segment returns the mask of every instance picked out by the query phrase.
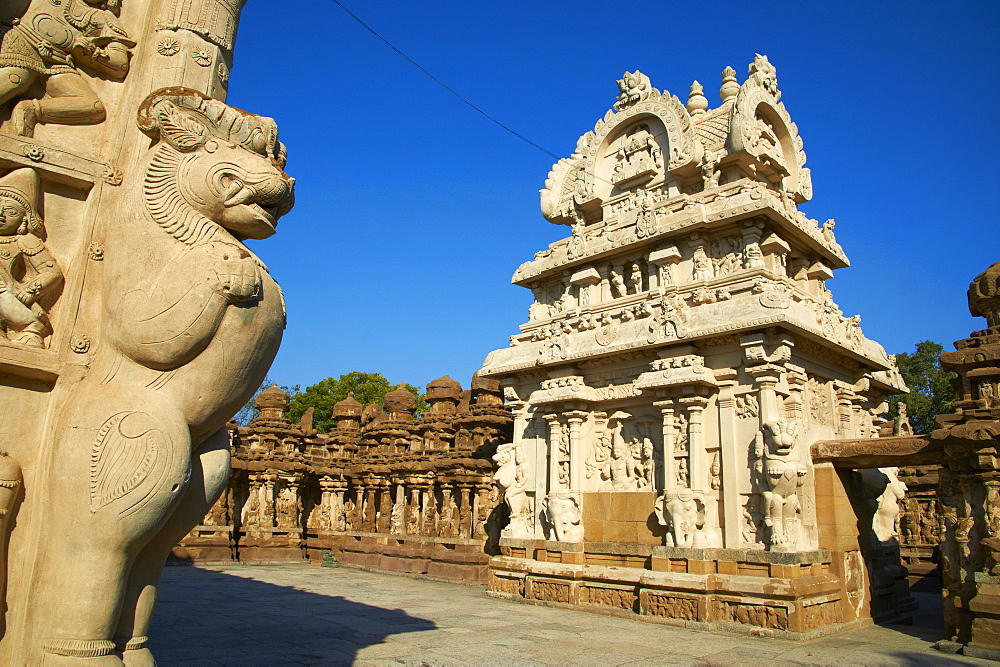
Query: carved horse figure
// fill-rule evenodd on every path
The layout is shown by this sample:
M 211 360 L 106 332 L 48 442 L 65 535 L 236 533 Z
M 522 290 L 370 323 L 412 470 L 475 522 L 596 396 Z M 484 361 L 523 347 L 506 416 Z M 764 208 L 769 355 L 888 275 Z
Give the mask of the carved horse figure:
M 58 411 L 41 539 L 46 551 L 36 580 L 40 588 L 33 624 L 38 629 L 47 664 L 153 664 L 146 638 L 162 568 L 172 546 L 207 513 L 224 488 L 230 472 L 229 441 L 224 423 L 252 396 L 276 354 L 285 322 L 284 303 L 278 286 L 242 241 L 272 236 L 278 218 L 292 207 L 294 181 L 283 172 L 285 153 L 273 120 L 245 113 L 185 88 L 160 89 L 146 98 L 138 113 L 139 127 L 154 140 L 145 160 L 144 179 L 123 195 L 134 203 L 129 219 L 109 221 L 105 242 L 101 333 L 91 368 Z

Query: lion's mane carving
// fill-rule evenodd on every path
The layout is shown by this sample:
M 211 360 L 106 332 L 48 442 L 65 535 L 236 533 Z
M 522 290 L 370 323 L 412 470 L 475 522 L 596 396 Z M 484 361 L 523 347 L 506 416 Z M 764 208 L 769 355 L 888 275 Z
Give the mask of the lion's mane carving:
M 41 564 L 42 599 L 57 601 L 32 613 L 43 651 L 63 659 L 93 659 L 123 651 L 126 664 L 153 664 L 145 644 L 161 569 L 172 546 L 200 521 L 224 488 L 229 474 L 229 439 L 224 425 L 260 384 L 277 351 L 285 321 L 280 289 L 242 240 L 267 238 L 274 233 L 278 218 L 292 207 L 294 181 L 284 173 L 285 151 L 273 120 L 249 114 L 181 87 L 151 93 L 138 110 L 138 125 L 152 140 L 140 176 L 124 182 L 124 218 L 106 221 L 102 273 L 100 279 L 101 326 L 92 336 L 92 364 L 59 411 L 45 517 L 40 543 L 47 549 Z

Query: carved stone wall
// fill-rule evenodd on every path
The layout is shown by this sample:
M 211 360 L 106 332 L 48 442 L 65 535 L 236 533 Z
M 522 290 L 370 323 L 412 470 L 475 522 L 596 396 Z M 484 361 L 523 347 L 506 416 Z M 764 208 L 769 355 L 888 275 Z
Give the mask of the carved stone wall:
M 941 526 L 941 569 L 945 607 L 945 627 L 952 639 L 964 645 L 964 654 L 1000 660 L 1000 261 L 972 280 L 967 293 L 971 315 L 987 318 L 987 327 L 955 343 L 956 350 L 943 352 L 940 360 L 943 368 L 957 373 L 956 390 L 961 398 L 952 403 L 953 413 L 937 416 L 939 428 L 931 433 L 931 440 L 942 448 L 946 465 L 941 468 L 938 494 Z
M 224 104 L 240 0 L 5 0 L 0 7 L 0 395 L 3 399 L 0 528 L 0 664 L 154 663 L 147 642 L 160 572 L 170 550 L 223 491 L 229 470 L 226 423 L 259 385 L 277 351 L 286 318 L 281 290 L 244 240 L 268 238 L 293 202 L 293 180 L 284 173 L 285 153 L 274 121 Z M 219 506 L 203 538 L 233 540 L 223 527 L 226 506 Z
M 500 444 L 510 440 L 513 419 L 503 404 L 497 381 L 474 377 L 471 391 L 462 391 L 460 384 L 446 377 L 429 384 L 426 395 L 431 411 L 414 420 L 415 398 L 401 386 L 386 396 L 382 406 L 363 406 L 351 396 L 334 407 L 335 428 L 325 435 L 314 432 L 308 414 L 300 424 L 292 424 L 284 417 L 289 398 L 277 386 L 263 391 L 256 400 L 261 415 L 246 427 L 232 429 L 233 474 L 227 492 L 203 520 L 173 551 L 174 559 L 259 561 L 306 560 L 321 562 L 324 552 L 331 551 L 342 564 L 370 569 L 416 573 L 447 580 L 485 581 L 487 556 L 498 552 L 499 531 L 508 516 L 493 478 L 492 458 Z
M 785 572 L 797 606 L 777 609 L 772 596 L 733 588 L 731 596 L 703 595 L 696 600 L 698 621 L 741 626 L 763 625 L 779 633 L 810 633 L 824 625 L 860 623 L 871 619 L 867 576 L 860 564 L 870 536 L 831 522 L 821 502 L 809 448 L 816 440 L 875 437 L 884 424 L 885 396 L 905 390 L 893 359 L 861 332 L 859 316 L 844 317 L 824 282 L 849 262 L 834 236 L 834 223 L 810 220 L 796 207 L 813 196 L 802 141 L 780 97 L 774 66 L 757 54 L 742 85 L 729 67 L 723 73 L 720 107 L 710 109 L 700 84 L 693 85 L 687 104 L 656 89 L 642 72 L 627 72 L 619 82 L 619 100 L 578 142 L 573 154 L 555 164 L 541 193 L 542 213 L 550 222 L 569 226 L 570 236 L 552 244 L 515 270 L 513 282 L 531 290 L 536 299 L 508 348 L 490 352 L 480 373 L 500 380 L 515 417 L 513 441 L 497 453 L 497 484 L 505 489 L 511 520 L 504 530 L 494 581 L 524 575 L 523 597 L 550 590 L 553 601 L 614 600 L 617 606 L 693 613 L 687 602 L 642 605 L 645 588 L 625 594 L 584 592 L 602 580 L 588 564 L 625 563 L 639 571 L 658 568 L 654 549 L 676 550 L 700 577 L 740 571 L 752 552 L 757 569 Z M 845 507 L 837 522 L 856 515 L 852 502 L 870 502 L 840 480 L 826 490 Z M 803 568 L 830 577 L 815 590 L 803 585 L 782 565 L 791 554 Z M 666 576 L 649 595 L 683 598 L 680 585 Z M 559 558 L 570 588 L 556 588 L 547 562 Z M 895 577 L 882 588 L 891 600 L 898 590 Z M 498 582 L 496 591 L 510 593 L 514 584 Z M 545 574 L 546 586 L 531 583 Z
M 940 465 L 900 467 L 899 478 L 907 487 L 905 497 L 899 500 L 899 523 L 898 536 L 901 559 L 909 571 L 910 585 L 917 590 L 940 591 L 941 584 L 939 543 L 941 532 L 941 509 L 937 499 L 940 471 Z

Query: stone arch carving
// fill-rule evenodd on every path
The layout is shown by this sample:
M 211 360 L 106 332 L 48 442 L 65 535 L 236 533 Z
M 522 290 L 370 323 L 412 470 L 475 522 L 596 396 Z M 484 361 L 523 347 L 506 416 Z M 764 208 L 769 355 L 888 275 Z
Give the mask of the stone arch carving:
M 571 158 L 563 158 L 553 166 L 541 192 L 541 206 L 543 215 L 552 223 L 571 225 L 581 222 L 591 210 L 597 217 L 602 202 L 613 190 L 609 173 L 604 175 L 601 164 L 610 145 L 631 129 L 645 124 L 656 138 L 657 145 L 662 155 L 661 174 L 684 172 L 697 170 L 703 148 L 696 140 L 691 116 L 677 97 L 652 89 L 649 98 L 617 111 L 609 110 L 595 125 L 594 130 L 582 135 Z
M 812 198 L 812 188 L 810 170 L 804 167 L 806 157 L 796 124 L 792 120 L 783 103 L 779 102 L 777 96 L 752 76 L 741 88 L 731 113 L 728 147 L 731 153 L 743 152 L 756 155 L 762 152 L 760 144 L 760 122 L 764 121 L 771 127 L 780 147 L 781 160 L 787 173 L 783 180 L 785 190 L 796 198 L 799 204 Z

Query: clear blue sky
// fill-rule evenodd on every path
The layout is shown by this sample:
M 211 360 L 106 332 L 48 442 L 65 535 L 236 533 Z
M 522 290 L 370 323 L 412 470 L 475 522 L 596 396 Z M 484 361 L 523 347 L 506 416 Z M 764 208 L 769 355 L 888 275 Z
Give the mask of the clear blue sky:
M 863 331 L 893 354 L 928 338 L 947 346 L 986 324 L 968 314 L 964 294 L 970 279 L 1000 258 L 998 95 L 1000 2 L 675 2 L 617 3 L 586 0 L 479 2 L 343 0 L 346 5 L 397 47 L 487 112 L 562 158 L 615 101 L 616 81 L 626 69 L 644 71 L 656 86 L 685 99 L 692 79 L 701 81 L 713 107 L 718 105 L 719 72 L 731 64 L 742 82 L 755 52 L 766 54 L 776 67 L 784 101 L 802 136 L 814 182 L 814 199 L 802 207 L 811 218 L 837 220 L 836 235 L 853 263 L 827 283 L 846 316 L 861 314 Z M 553 161 L 468 108 L 382 44 L 329 0 L 251 0 L 243 10 L 228 103 L 276 119 L 289 152 L 288 172 L 297 179 L 297 204 L 271 239 L 253 244 L 286 292 L 289 326 L 270 377 L 282 384 L 309 384 L 350 371 L 374 372 L 419 386 L 447 373 L 467 387 L 471 373 L 525 321 L 531 293 L 508 282 L 516 266 L 570 231 L 542 219 L 537 196 Z

